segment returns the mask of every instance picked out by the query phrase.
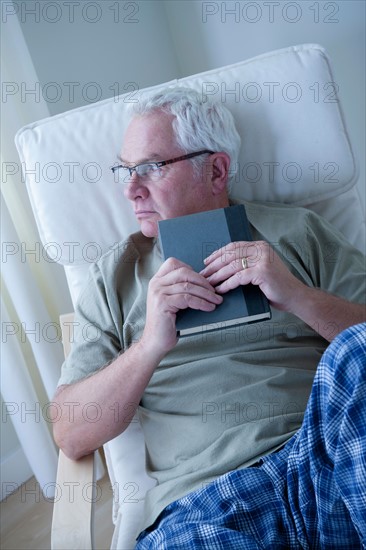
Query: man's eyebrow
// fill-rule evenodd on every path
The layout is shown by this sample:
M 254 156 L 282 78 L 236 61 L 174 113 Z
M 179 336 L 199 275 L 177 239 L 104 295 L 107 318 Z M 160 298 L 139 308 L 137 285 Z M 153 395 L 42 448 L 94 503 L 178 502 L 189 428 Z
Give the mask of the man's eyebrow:
M 140 159 L 137 163 L 133 164 L 135 165 L 152 162 L 156 162 L 162 160 L 162 156 L 160 154 L 156 153 L 152 153 L 150 156 Z M 122 158 L 120 154 L 117 154 L 117 159 L 123 164 L 127 165 L 131 164 Z
M 117 158 L 122 164 L 126 164 L 126 160 L 125 162 L 119 153 L 117 156 Z

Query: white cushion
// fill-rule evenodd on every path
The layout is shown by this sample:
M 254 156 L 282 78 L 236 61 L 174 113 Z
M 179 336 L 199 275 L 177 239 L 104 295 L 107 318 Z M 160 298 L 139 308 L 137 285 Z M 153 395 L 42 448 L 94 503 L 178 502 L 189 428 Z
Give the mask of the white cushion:
M 137 535 L 143 519 L 143 508 L 146 491 L 155 485 L 155 481 L 146 474 L 144 437 L 138 415 L 136 414 L 125 432 L 104 445 L 105 456 L 113 491 L 113 520 L 116 526 L 112 547 L 117 549 L 124 548 L 121 541 L 132 540 Z
M 283 49 L 232 65 L 168 83 L 190 86 L 207 95 L 221 99 L 234 114 L 243 142 L 239 163 L 239 177 L 234 185 L 232 195 L 237 198 L 290 203 L 311 207 L 334 223 L 357 247 L 364 248 L 364 215 L 354 187 L 358 172 L 338 98 L 334 91 L 334 79 L 326 53 L 320 46 L 310 44 Z M 19 131 L 16 137 L 16 143 L 25 172 L 25 179 L 42 241 L 52 256 L 64 264 L 73 300 L 75 304 L 90 263 L 111 247 L 137 229 L 137 224 L 120 188 L 114 181 L 109 168 L 115 161 L 120 148 L 126 123 L 124 118 L 127 102 L 139 100 L 137 94 L 128 94 L 76 109 L 29 125 Z M 141 469 L 145 460 L 142 431 L 139 424 L 133 423 L 122 435 L 105 446 L 112 483 L 118 488 L 113 517 L 119 528 L 121 518 L 129 540 L 122 543 L 120 530 L 113 541 L 116 547 L 131 547 L 142 505 L 145 491 L 153 483 Z M 163 84 L 150 89 L 160 89 L 168 84 Z M 138 486 L 137 494 L 128 493 Z

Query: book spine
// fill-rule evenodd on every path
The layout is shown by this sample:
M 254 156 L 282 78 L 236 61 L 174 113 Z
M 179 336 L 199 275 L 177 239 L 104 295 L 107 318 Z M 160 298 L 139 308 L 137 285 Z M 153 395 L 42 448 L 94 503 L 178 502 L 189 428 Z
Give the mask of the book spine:
M 248 241 L 252 241 L 251 233 L 248 219 L 246 215 L 245 207 L 241 205 L 229 208 L 225 208 L 225 213 L 226 221 L 230 236 L 232 242 Z M 243 286 L 243 292 L 249 316 L 260 314 L 264 309 L 269 311 L 269 305 L 267 299 L 259 288 L 251 284 Z M 238 210 L 237 215 L 233 215 L 233 208 Z
M 233 207 L 225 208 L 225 213 L 226 221 L 231 240 L 232 242 L 245 241 L 251 241 L 252 239 L 249 223 L 246 214 L 244 205 L 239 205 Z M 232 210 L 235 208 L 236 212 Z

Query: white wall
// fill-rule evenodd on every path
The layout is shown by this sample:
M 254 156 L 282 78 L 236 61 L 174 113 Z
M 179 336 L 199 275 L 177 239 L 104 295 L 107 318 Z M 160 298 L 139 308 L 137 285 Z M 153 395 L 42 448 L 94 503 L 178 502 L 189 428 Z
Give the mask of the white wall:
M 71 2 L 38 2 L 31 0 L 15 2 L 18 18 L 31 54 L 40 85 L 40 92 L 48 104 L 51 114 L 55 114 L 85 104 L 164 81 L 175 77 L 177 70 L 176 56 L 171 44 L 167 18 L 163 4 L 159 1 L 126 1 L 101 0 L 97 1 L 79 0 L 72 9 Z M 32 83 L 28 83 L 29 90 Z

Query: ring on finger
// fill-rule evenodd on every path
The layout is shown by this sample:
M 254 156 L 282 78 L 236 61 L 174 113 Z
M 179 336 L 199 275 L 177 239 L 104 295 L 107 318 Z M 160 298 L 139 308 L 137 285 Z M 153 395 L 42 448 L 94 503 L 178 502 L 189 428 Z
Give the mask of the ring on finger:
M 241 260 L 242 268 L 244 270 L 248 268 L 248 259 L 247 257 L 243 257 Z

